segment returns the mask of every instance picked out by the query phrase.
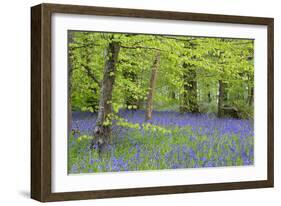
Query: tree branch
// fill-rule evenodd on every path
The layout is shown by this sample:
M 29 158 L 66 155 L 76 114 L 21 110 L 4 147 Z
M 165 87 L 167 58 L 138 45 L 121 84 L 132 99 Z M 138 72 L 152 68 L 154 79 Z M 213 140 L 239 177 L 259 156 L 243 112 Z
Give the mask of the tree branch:
M 146 49 L 150 50 L 163 51 L 168 52 L 166 50 L 162 50 L 158 48 L 152 47 L 137 46 L 121 46 L 121 48 L 130 49 Z
M 249 41 L 247 42 L 231 42 L 232 45 L 240 45 L 251 44 L 254 42 Z
M 81 44 L 78 43 L 79 46 L 70 46 L 71 49 L 75 49 L 82 48 L 90 46 L 102 46 L 102 45 L 94 43 L 95 42 L 89 42 L 91 43 Z
M 155 40 L 155 38 L 151 38 L 151 39 L 140 40 L 140 41 L 133 42 L 133 46 L 137 46 L 138 44 L 146 42 Z
M 162 36 L 163 38 L 175 40 L 177 41 L 190 42 L 194 39 L 196 38 L 191 37 L 191 39 L 182 39 L 177 37 L 167 36 Z
M 88 75 L 93 81 L 97 83 L 100 88 L 101 86 L 101 82 L 99 81 L 98 80 L 95 76 L 91 71 L 91 69 L 88 65 L 82 64 L 81 65 L 86 71 Z

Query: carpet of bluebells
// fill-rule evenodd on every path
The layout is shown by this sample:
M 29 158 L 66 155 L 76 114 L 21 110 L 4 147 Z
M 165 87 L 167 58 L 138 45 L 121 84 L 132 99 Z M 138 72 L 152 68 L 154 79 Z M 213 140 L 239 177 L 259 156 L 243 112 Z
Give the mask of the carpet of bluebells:
M 93 128 L 98 114 L 85 112 L 73 112 L 72 121 L 72 133 L 69 138 L 68 163 L 68 170 L 70 174 L 81 173 L 150 170 L 188 168 L 213 167 L 253 165 L 254 157 L 254 135 L 253 122 L 249 120 L 244 120 L 229 118 L 218 118 L 214 116 L 205 114 L 192 114 L 188 113 L 182 114 L 171 111 L 153 111 L 153 119 L 145 124 L 155 125 L 168 130 L 170 132 L 162 132 L 152 127 L 150 129 L 144 128 L 145 111 L 133 111 L 125 110 L 119 112 L 119 115 L 131 123 L 143 125 L 137 128 L 130 128 L 113 124 L 112 129 L 112 140 L 109 146 L 106 155 L 100 156 L 96 150 L 90 150 L 89 147 Z

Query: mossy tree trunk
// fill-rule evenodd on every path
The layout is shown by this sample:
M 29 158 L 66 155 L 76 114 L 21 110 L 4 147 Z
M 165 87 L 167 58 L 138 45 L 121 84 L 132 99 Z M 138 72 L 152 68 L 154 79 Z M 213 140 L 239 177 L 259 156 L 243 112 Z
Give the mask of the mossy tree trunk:
M 112 41 L 108 44 L 107 52 L 107 56 L 104 68 L 103 77 L 101 88 L 99 104 L 99 108 L 98 115 L 94 129 L 93 133 L 94 139 L 92 142 L 91 147 L 96 143 L 99 153 L 103 151 L 106 145 L 109 143 L 111 135 L 111 121 L 110 114 L 112 114 L 112 93 L 114 88 L 116 67 L 120 46 L 118 42 Z
M 180 108 L 180 111 L 183 112 L 187 112 L 198 113 L 199 111 L 197 88 L 196 72 L 195 68 L 191 67 L 190 67 L 185 63 L 184 62 L 183 67 L 185 70 L 185 72 L 183 76 L 184 82 L 184 88 L 182 104 Z

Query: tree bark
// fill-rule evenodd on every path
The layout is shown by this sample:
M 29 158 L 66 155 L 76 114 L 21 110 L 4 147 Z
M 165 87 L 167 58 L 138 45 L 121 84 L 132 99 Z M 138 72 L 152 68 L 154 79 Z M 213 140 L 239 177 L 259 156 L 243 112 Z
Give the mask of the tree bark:
M 136 98 L 137 94 L 135 91 L 127 87 L 125 89 L 125 104 L 128 110 L 129 109 L 135 110 L 139 109 L 139 100 Z M 124 71 L 123 74 L 124 78 L 127 79 L 132 82 L 136 85 L 138 84 L 138 78 L 137 73 L 134 72 L 136 71 Z M 131 107 L 133 106 L 134 108 Z
M 253 81 L 253 76 L 252 79 L 249 73 L 247 74 L 248 82 L 248 89 L 247 102 L 246 102 L 250 107 L 253 103 L 254 97 L 254 86 L 252 86 L 251 81 Z
M 104 68 L 103 77 L 101 88 L 99 104 L 99 108 L 98 115 L 94 129 L 93 136 L 94 134 L 94 139 L 92 142 L 91 149 L 95 143 L 99 152 L 102 152 L 106 145 L 109 143 L 111 134 L 111 120 L 109 115 L 112 113 L 112 94 L 115 81 L 115 77 L 116 67 L 120 46 L 118 42 L 113 41 L 109 43 L 107 50 L 107 56 Z M 105 121 L 109 121 L 109 124 L 105 124 Z
M 224 102 L 227 101 L 226 83 L 225 83 L 221 80 L 219 80 L 219 87 L 218 102 L 218 117 L 223 117 L 224 114 L 223 113 Z
M 70 48 L 68 48 L 68 62 L 67 61 L 68 67 L 68 109 L 67 107 L 68 113 L 68 129 L 69 135 L 71 131 L 72 133 L 72 105 L 71 101 L 72 101 L 71 97 L 72 89 L 72 62 L 71 60 L 72 56 L 72 52 Z M 72 35 L 71 32 L 68 32 L 68 47 L 73 41 Z
M 181 112 L 187 112 L 198 113 L 199 111 L 199 107 L 197 99 L 198 98 L 197 89 L 196 72 L 194 68 L 188 68 L 188 66 L 185 62 L 183 66 L 185 68 L 185 72 L 183 76 L 184 81 L 184 85 L 183 102 L 180 109 Z
M 210 84 L 207 84 L 208 94 L 207 92 L 207 97 L 208 103 L 211 103 L 212 101 L 211 88 Z
M 152 68 L 151 76 L 150 81 L 149 90 L 147 98 L 146 114 L 145 119 L 147 121 L 151 119 L 152 117 L 153 103 L 153 99 L 155 88 L 157 76 L 157 72 L 159 67 L 160 56 L 160 52 L 157 52 Z
M 248 91 L 248 104 L 250 107 L 253 103 L 254 97 L 254 87 L 249 86 Z
M 69 80 L 68 85 L 68 131 L 71 132 L 72 130 L 72 105 L 71 101 L 72 101 L 71 95 L 72 89 L 71 79 L 72 75 L 72 71 L 71 66 L 67 66 L 69 67 L 68 74 L 68 80 L 69 78 L 68 82 Z
M 170 95 L 173 100 L 177 99 L 176 98 L 176 92 L 175 91 L 171 91 Z
M 223 97 L 223 87 L 222 80 L 219 80 L 219 87 L 218 91 L 219 89 L 218 100 L 218 117 L 222 117 L 223 116 L 222 111 Z
M 208 102 L 211 103 L 212 102 L 211 93 L 209 90 L 208 95 Z
M 189 79 L 187 74 L 185 74 L 183 75 L 184 83 L 183 88 L 184 86 L 183 98 L 182 103 L 180 107 L 180 112 L 185 113 L 183 112 L 188 112 L 189 110 L 188 92 L 188 83 Z

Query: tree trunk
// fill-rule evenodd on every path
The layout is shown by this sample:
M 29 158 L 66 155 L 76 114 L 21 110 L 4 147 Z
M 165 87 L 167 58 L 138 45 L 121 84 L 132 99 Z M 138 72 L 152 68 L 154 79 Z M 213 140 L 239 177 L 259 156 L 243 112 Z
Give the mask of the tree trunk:
M 175 91 L 171 91 L 170 95 L 173 100 L 177 99 L 176 98 L 176 92 Z
M 222 117 L 224 115 L 223 112 L 224 102 L 227 101 L 226 83 L 225 83 L 221 80 L 219 80 L 219 87 L 218 102 L 218 117 Z
M 199 107 L 197 99 L 198 94 L 197 93 L 197 81 L 195 80 L 196 78 L 196 73 L 197 72 L 193 71 L 191 77 L 192 75 L 192 80 L 190 80 L 189 95 L 190 93 L 189 98 L 189 110 L 193 113 L 198 113 L 199 111 Z
M 189 87 L 188 85 L 189 79 L 187 73 L 186 75 L 187 71 L 183 76 L 184 82 L 183 88 L 184 86 L 183 98 L 180 109 L 180 112 L 185 113 L 183 112 L 188 112 L 189 110 L 188 92 Z
M 68 76 L 69 80 L 68 85 L 68 109 L 67 107 L 68 113 L 68 132 L 71 132 L 72 130 L 72 107 L 71 100 L 72 102 L 71 95 L 71 82 L 70 84 L 71 78 L 71 73 L 70 69 L 68 73 L 69 78 Z
M 69 47 L 68 50 L 68 63 L 67 61 L 68 67 L 68 100 L 68 109 L 67 107 L 68 113 L 68 133 L 69 135 L 71 131 L 72 133 L 72 106 L 71 101 L 72 101 L 71 97 L 72 87 L 72 64 L 71 60 L 72 54 L 72 52 Z M 72 37 L 71 32 L 68 32 L 68 47 L 73 42 L 73 38 Z
M 94 143 L 97 147 L 99 153 L 103 151 L 105 147 L 109 142 L 111 134 L 111 120 L 109 115 L 112 113 L 112 94 L 115 80 L 115 76 L 117 60 L 120 48 L 119 43 L 115 42 L 110 42 L 107 49 L 107 56 L 104 68 L 102 85 L 100 94 L 99 107 L 98 115 L 95 126 L 93 134 L 95 139 L 92 141 L 91 148 L 93 148 Z
M 152 68 L 150 81 L 149 90 L 147 98 L 146 113 L 145 120 L 147 121 L 151 119 L 152 117 L 153 103 L 153 99 L 155 88 L 157 76 L 158 67 L 159 67 L 160 56 L 160 52 L 159 51 L 156 55 Z
M 254 97 L 254 87 L 249 86 L 248 91 L 248 104 L 250 107 L 253 103 Z
M 125 89 L 125 104 L 128 110 L 129 109 L 135 110 L 139 109 L 139 100 L 140 99 L 136 98 L 137 94 L 135 91 L 126 86 Z M 138 78 L 137 73 L 134 72 L 136 71 L 124 71 L 123 74 L 124 78 L 127 79 L 136 85 L 138 84 Z
M 207 99 L 208 103 L 211 103 L 212 101 L 211 88 L 210 84 L 207 84 L 208 93 L 207 94 Z
M 209 90 L 208 95 L 208 102 L 211 103 L 212 102 L 211 93 Z
M 185 62 L 183 66 L 185 68 L 185 72 L 183 76 L 184 81 L 184 86 L 183 101 L 180 110 L 182 112 L 187 112 L 198 113 L 199 111 L 199 107 L 197 99 L 198 98 L 197 89 L 196 72 L 194 68 L 188 68 L 188 66 Z
M 223 116 L 222 113 L 223 96 L 223 87 L 222 80 L 219 80 L 219 87 L 218 102 L 218 117 L 222 117 Z
M 249 72 L 247 76 L 248 80 L 248 92 L 247 99 L 247 103 L 250 107 L 253 103 L 254 97 L 254 87 L 251 83 L 252 80 L 253 82 L 253 76 L 252 79 L 250 75 Z

